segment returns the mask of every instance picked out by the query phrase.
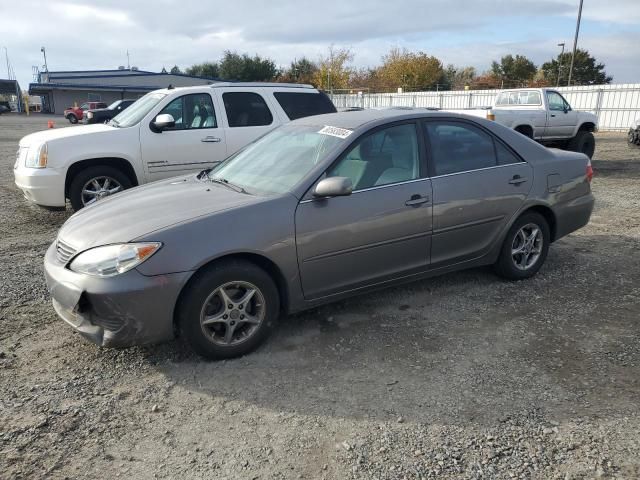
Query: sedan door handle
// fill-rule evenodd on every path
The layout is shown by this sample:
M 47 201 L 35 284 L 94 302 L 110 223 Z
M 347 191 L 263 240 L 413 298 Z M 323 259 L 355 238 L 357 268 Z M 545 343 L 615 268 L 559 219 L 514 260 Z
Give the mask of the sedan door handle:
M 422 196 L 415 194 L 417 195 L 412 195 L 410 199 L 405 202 L 406 207 L 407 206 L 418 206 L 425 203 L 429 202 L 429 197 L 427 196 Z
M 549 116 L 554 118 L 557 116 L 554 114 L 552 114 Z
M 514 175 L 513 178 L 507 183 L 514 185 L 519 185 L 528 181 L 526 178 L 522 177 L 519 175 Z
M 204 142 L 218 143 L 221 142 L 221 139 L 217 137 L 211 136 L 207 136 L 203 138 L 202 137 L 201 141 Z

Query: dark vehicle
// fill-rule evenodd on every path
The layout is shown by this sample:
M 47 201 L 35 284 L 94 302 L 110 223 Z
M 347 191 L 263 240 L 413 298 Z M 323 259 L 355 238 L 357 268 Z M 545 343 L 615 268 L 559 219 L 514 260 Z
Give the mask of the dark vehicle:
M 84 124 L 105 123 L 109 121 L 136 101 L 133 99 L 124 99 L 115 101 L 106 108 L 92 109 L 83 112 L 83 117 L 82 119 Z
M 201 356 L 223 359 L 248 353 L 263 342 L 280 316 L 378 288 L 481 265 L 493 265 L 499 276 L 521 281 L 536 274 L 545 261 L 551 243 L 588 224 L 594 203 L 590 185 L 593 171 L 585 154 L 548 149 L 498 122 L 444 112 L 409 112 L 388 110 L 339 113 L 308 117 L 283 125 L 233 155 L 215 168 L 134 188 L 81 210 L 65 222 L 45 256 L 45 276 L 58 315 L 85 337 L 102 346 L 122 346 L 163 341 L 180 334 Z
M 11 109 L 8 103 L 9 102 L 0 102 L 0 114 L 7 113 L 11 112 Z
M 628 135 L 628 143 L 631 145 L 640 146 L 640 118 L 635 120 L 629 130 Z

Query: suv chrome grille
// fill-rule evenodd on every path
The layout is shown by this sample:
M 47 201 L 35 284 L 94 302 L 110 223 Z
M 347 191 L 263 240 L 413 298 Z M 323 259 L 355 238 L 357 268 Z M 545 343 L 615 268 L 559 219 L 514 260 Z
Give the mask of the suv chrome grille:
M 75 254 L 76 250 L 69 245 L 58 239 L 56 242 L 56 251 L 58 260 L 65 265 Z

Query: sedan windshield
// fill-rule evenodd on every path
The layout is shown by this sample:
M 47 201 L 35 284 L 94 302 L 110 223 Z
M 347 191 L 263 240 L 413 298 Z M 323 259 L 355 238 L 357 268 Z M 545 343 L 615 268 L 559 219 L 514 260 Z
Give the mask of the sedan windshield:
M 139 123 L 141 119 L 145 117 L 166 95 L 161 93 L 149 93 L 142 97 L 128 108 L 119 114 L 111 121 L 114 126 L 121 127 L 130 127 Z
M 209 178 L 233 185 L 252 193 L 267 194 L 280 194 L 290 191 L 320 162 L 337 146 L 345 142 L 343 138 L 319 132 L 323 127 L 300 125 L 285 125 L 262 137 L 228 159 L 209 174 Z

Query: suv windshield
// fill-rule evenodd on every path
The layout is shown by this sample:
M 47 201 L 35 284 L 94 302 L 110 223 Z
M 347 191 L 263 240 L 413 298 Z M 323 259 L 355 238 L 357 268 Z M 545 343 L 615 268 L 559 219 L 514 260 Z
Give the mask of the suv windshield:
M 116 108 L 122 101 L 123 100 L 117 100 L 115 101 L 106 108 L 111 109 L 113 109 L 112 110 Z
M 342 138 L 318 132 L 323 127 L 300 125 L 285 125 L 262 137 L 228 159 L 208 174 L 211 180 L 220 180 L 244 189 L 251 193 L 268 194 L 281 194 L 289 191 L 296 185 L 334 148 L 346 141 Z
M 114 117 L 115 118 L 109 123 L 119 127 L 129 127 L 135 125 L 155 107 L 166 95 L 162 93 L 152 93 L 147 94 L 141 98 L 124 111 Z

